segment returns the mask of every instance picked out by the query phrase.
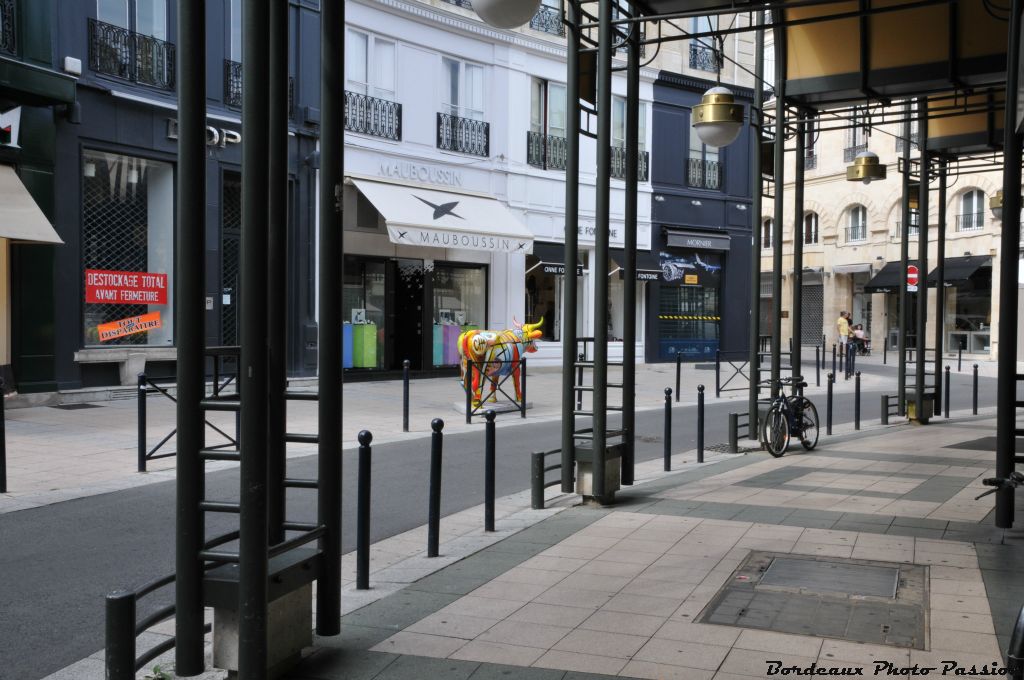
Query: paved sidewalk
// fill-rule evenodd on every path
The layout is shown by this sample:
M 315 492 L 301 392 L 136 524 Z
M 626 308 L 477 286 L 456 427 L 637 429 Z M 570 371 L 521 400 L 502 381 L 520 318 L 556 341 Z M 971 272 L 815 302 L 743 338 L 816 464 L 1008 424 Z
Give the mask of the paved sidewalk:
M 173 457 L 149 461 L 146 474 L 137 473 L 137 400 L 133 398 L 101 402 L 11 409 L 6 412 L 8 472 L 8 494 L 0 494 L 0 513 L 9 512 L 175 478 Z M 483 419 L 476 418 L 473 425 L 466 425 L 463 413 L 455 409 L 465 397 L 456 378 L 413 380 L 411 384 L 410 433 L 402 432 L 401 381 L 347 383 L 344 389 L 343 435 L 345 448 L 357 446 L 356 434 L 364 428 L 373 432 L 375 445 L 427 436 L 432 418 L 443 417 L 447 434 L 479 429 Z M 532 406 L 525 424 L 560 420 L 561 370 L 543 367 L 529 371 L 527 397 Z M 665 387 L 675 388 L 675 364 L 638 365 L 636 406 L 641 410 L 662 408 Z M 154 447 L 175 428 L 174 403 L 160 394 L 151 394 L 147 401 L 147 451 Z M 680 405 L 696 403 L 698 384 L 705 384 L 707 403 L 714 402 L 715 364 L 682 364 Z M 317 431 L 316 402 L 289 402 L 288 431 L 304 433 Z M 895 384 L 895 373 L 887 368 L 869 371 L 866 359 L 862 386 L 865 391 Z M 207 421 L 229 435 L 234 436 L 234 415 L 222 412 L 207 413 Z M 729 385 L 740 391 L 724 392 L 722 397 L 746 405 L 746 373 L 737 375 Z M 290 444 L 289 458 L 315 453 L 315 446 Z M 811 385 L 807 394 L 823 394 L 825 387 L 815 388 L 813 361 L 805 366 Z M 227 443 L 227 438 L 208 427 L 208 445 Z M 499 417 L 499 427 L 520 425 L 516 413 Z M 839 380 L 835 387 L 837 394 L 853 392 L 854 382 Z M 233 463 L 208 463 L 207 471 L 233 467 Z M 159 451 L 174 452 L 176 441 L 173 435 Z M 615 381 L 622 369 L 612 367 L 608 380 Z M 723 383 L 733 373 L 723 365 Z M 881 359 L 868 357 L 877 364 Z

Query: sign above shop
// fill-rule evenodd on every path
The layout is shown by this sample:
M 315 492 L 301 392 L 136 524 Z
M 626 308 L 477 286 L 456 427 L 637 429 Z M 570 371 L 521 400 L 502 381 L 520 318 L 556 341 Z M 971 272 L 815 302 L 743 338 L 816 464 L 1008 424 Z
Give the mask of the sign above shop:
M 666 226 L 666 242 L 669 247 L 723 251 L 728 251 L 730 247 L 730 239 L 729 235 L 698 232 L 681 231 Z
M 241 143 L 241 135 L 238 131 L 210 126 L 206 126 L 207 146 L 212 146 L 221 148 L 225 148 L 230 144 L 232 145 Z M 170 117 L 167 121 L 167 138 L 171 140 L 178 140 L 178 120 Z
M 97 330 L 100 342 L 106 341 L 129 335 L 160 329 L 162 327 L 161 314 L 158 310 L 153 312 L 98 325 Z
M 437 184 L 455 187 L 463 187 L 463 178 L 460 171 L 450 168 L 444 168 L 409 162 L 403 162 L 381 161 L 378 172 L 379 175 L 386 178 Z
M 86 303 L 101 304 L 136 304 L 167 305 L 167 274 L 162 273 L 135 272 L 87 269 L 85 273 Z
M 4 146 L 18 148 L 19 135 L 20 129 L 21 107 L 17 107 L 5 112 L 0 113 L 0 146 Z
M 566 269 L 565 264 L 557 263 L 542 263 L 542 271 L 544 274 L 561 275 L 565 275 Z M 577 265 L 577 276 L 582 276 L 584 272 L 583 265 Z

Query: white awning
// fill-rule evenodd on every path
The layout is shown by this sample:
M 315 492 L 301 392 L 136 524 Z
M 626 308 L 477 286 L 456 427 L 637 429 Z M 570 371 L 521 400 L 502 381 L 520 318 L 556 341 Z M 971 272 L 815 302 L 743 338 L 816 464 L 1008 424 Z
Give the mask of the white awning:
M 374 206 L 386 221 L 390 242 L 398 244 L 477 250 L 492 252 L 532 254 L 533 235 L 503 204 L 493 198 L 353 178 L 354 185 Z
M 838 274 L 850 274 L 866 272 L 870 273 L 872 271 L 872 267 L 871 263 L 856 263 L 854 264 L 842 264 L 833 266 L 833 273 Z
M 5 238 L 20 242 L 62 244 L 63 242 L 11 166 L 0 165 L 0 238 Z

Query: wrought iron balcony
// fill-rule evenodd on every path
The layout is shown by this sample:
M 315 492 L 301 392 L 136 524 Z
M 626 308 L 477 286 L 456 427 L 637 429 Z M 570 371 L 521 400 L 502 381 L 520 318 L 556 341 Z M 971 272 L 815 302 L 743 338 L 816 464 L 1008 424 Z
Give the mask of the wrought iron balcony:
M 720 71 L 722 65 L 722 61 L 720 56 L 716 50 L 710 47 L 692 42 L 689 47 L 689 64 L 690 68 L 716 73 Z
M 345 129 L 353 132 L 375 136 L 396 141 L 401 141 L 401 134 L 402 104 L 349 91 L 345 91 Z
M 242 109 L 242 93 L 243 71 L 242 63 L 230 60 L 224 60 L 224 102 L 227 107 Z M 294 78 L 288 77 L 288 106 L 289 116 L 294 110 Z
M 626 176 L 626 168 L 627 154 L 625 147 L 611 146 L 611 177 L 624 180 Z M 638 181 L 643 182 L 648 182 L 649 154 L 646 150 L 639 153 L 638 164 Z
M 916 131 L 911 133 L 911 150 L 919 150 L 919 133 Z M 904 138 L 898 135 L 895 139 L 895 151 L 898 153 L 902 153 L 904 149 Z
M 457 6 L 462 8 L 471 9 L 472 7 L 470 0 L 443 0 L 446 2 Z
M 98 73 L 161 89 L 174 91 L 175 87 L 175 46 L 171 43 L 93 19 L 89 19 L 89 56 L 91 69 Z
M 864 225 L 856 227 L 848 227 L 844 228 L 844 241 L 850 243 L 863 242 L 867 240 L 867 227 Z
M 527 131 L 527 161 L 530 166 L 551 170 L 565 170 L 567 157 L 567 141 L 565 137 L 555 136 L 537 132 Z
M 489 123 L 479 120 L 464 118 L 450 114 L 437 112 L 437 136 L 436 145 L 438 149 L 489 157 Z
M 804 156 L 804 166 L 805 170 L 812 170 L 816 169 L 817 165 L 817 155 L 814 153 L 809 153 Z
M 698 158 L 689 158 L 687 161 L 687 184 L 691 187 L 718 190 L 722 189 L 723 169 L 722 162 L 705 160 Z
M 16 35 L 16 25 L 15 0 L 0 0 L 0 52 L 15 55 L 17 50 Z
M 868 149 L 867 143 L 851 145 L 844 148 L 844 163 L 852 163 L 859 153 L 869 150 Z
M 899 243 L 902 237 L 902 221 L 896 221 L 894 230 L 890 233 L 890 242 Z M 919 232 L 919 222 L 916 215 L 912 215 L 908 237 L 918 236 Z
M 961 214 L 956 216 L 956 228 L 958 232 L 981 231 L 984 227 L 984 212 Z
M 565 29 L 560 11 L 552 7 L 541 5 L 536 13 L 531 20 L 529 25 L 532 29 L 554 35 L 561 36 L 565 36 Z

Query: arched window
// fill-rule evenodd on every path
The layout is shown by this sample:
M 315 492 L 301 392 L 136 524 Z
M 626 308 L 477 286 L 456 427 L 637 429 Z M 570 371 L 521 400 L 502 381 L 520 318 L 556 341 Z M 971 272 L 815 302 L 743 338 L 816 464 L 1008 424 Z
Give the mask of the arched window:
M 865 206 L 857 205 L 849 209 L 849 221 L 847 231 L 847 242 L 863 241 L 867 239 L 866 214 Z
M 984 225 L 985 201 L 985 197 L 983 192 L 977 189 L 973 189 L 962 194 L 960 198 L 960 212 L 957 217 L 957 231 L 975 231 L 983 229 Z
M 773 231 L 773 221 L 770 217 L 762 221 L 761 240 L 763 249 L 769 249 L 773 247 L 772 239 Z
M 814 212 L 810 212 L 804 215 L 803 233 L 804 244 L 817 244 L 819 241 L 819 221 L 818 214 Z

